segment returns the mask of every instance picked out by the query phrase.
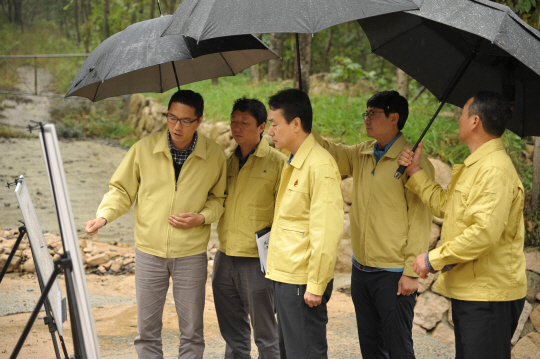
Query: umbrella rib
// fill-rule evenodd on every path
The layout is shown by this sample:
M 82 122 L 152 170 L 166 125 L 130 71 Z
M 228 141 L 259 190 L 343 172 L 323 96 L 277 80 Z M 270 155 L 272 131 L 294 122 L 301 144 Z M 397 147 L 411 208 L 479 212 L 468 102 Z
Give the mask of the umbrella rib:
M 229 64 L 227 60 L 223 57 L 222 52 L 219 52 L 220 55 L 225 62 L 229 68 L 233 76 L 235 75 L 234 71 L 232 69 Z
M 103 81 L 99 81 L 98 84 L 98 86 L 95 92 L 94 96 L 92 100 L 92 102 L 96 102 L 96 97 L 100 86 Z
M 421 24 L 419 24 L 412 28 L 410 28 L 396 36 L 395 36 L 391 39 L 377 47 L 376 49 L 372 49 L 372 53 L 373 53 L 378 50 L 390 43 L 397 39 L 398 38 L 406 34 L 423 25 L 423 21 Z

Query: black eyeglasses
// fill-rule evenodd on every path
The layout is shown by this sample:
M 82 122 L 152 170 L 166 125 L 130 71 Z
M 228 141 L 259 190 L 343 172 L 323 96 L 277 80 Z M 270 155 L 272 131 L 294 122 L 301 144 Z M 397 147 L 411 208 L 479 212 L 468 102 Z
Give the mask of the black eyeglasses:
M 374 115 L 378 113 L 384 113 L 384 111 L 367 111 L 369 112 L 362 113 L 362 117 L 365 122 L 369 117 L 369 120 L 373 120 L 374 119 Z
M 163 115 L 167 117 L 167 121 L 172 124 L 176 125 L 179 120 L 180 122 L 180 124 L 185 127 L 187 127 L 191 126 L 192 123 L 198 121 L 200 117 L 200 116 L 192 120 L 188 117 L 189 118 L 178 118 L 175 116 L 169 113 L 163 113 Z

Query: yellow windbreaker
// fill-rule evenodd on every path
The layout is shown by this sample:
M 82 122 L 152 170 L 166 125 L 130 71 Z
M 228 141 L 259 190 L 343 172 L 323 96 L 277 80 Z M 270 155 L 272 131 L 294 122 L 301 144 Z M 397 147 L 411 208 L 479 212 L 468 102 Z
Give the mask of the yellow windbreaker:
M 404 147 L 413 147 L 402 134 L 380 160 L 377 165 L 373 150 L 376 141 L 371 140 L 352 146 L 330 143 L 314 132 L 315 139 L 336 159 L 341 175 L 353 176 L 353 197 L 350 211 L 351 241 L 354 255 L 359 264 L 379 268 L 404 268 L 403 274 L 410 277 L 417 277 L 412 268 L 412 263 L 416 256 L 428 250 L 431 227 L 432 215 L 417 195 L 407 190 L 405 186 L 408 176 L 404 175 L 398 180 L 393 177 L 399 166 L 397 161 Z M 429 160 L 423 155 L 420 164 L 430 178 L 434 178 L 434 169 Z
M 290 165 L 285 164 L 276 201 L 274 220 L 271 232 L 267 262 L 267 277 L 275 281 L 291 284 L 307 285 L 306 291 L 316 295 L 322 295 L 329 281 L 333 278 L 338 246 L 343 234 L 343 202 L 341 192 L 341 179 L 336 163 L 329 153 L 316 143 L 313 135 L 309 135 L 299 148 Z
M 104 217 L 108 224 L 128 211 L 137 197 L 135 209 L 136 222 L 135 227 L 135 242 L 136 248 L 146 253 L 165 258 L 176 258 L 194 255 L 206 252 L 210 234 L 210 224 L 217 221 L 223 213 L 223 203 L 225 198 L 226 180 L 226 159 L 221 147 L 199 133 L 197 142 L 193 152 L 184 163 L 177 182 L 175 182 L 175 172 L 168 143 L 167 130 L 147 136 L 133 145 L 110 180 L 109 191 L 104 197 L 97 212 L 97 217 Z M 168 216 L 191 212 L 202 214 L 205 218 L 205 224 L 187 229 L 175 228 L 168 223 Z
M 438 288 L 449 297 L 461 300 L 476 301 L 509 301 L 523 298 L 526 294 L 527 286 L 523 249 L 524 239 L 523 207 L 524 203 L 524 188 L 509 157 L 506 153 L 501 138 L 488 141 L 470 155 L 462 165 L 454 165 L 452 178 L 447 190 L 443 190 L 437 183 L 429 179 L 423 171 L 419 171 L 410 178 L 406 186 L 419 195 L 437 217 L 445 217 L 441 237 L 441 246 L 429 252 L 429 260 L 434 270 L 440 270 L 447 264 L 458 264 L 450 270 L 442 273 L 437 281 Z
M 239 159 L 233 152 L 227 156 L 227 197 L 225 201 L 225 211 L 218 224 L 219 250 L 229 256 L 252 257 L 258 257 L 258 251 L 254 233 L 272 225 L 274 214 L 274 206 L 283 167 L 286 162 L 286 156 L 270 146 L 263 136 L 256 150 L 248 159 L 239 172 Z

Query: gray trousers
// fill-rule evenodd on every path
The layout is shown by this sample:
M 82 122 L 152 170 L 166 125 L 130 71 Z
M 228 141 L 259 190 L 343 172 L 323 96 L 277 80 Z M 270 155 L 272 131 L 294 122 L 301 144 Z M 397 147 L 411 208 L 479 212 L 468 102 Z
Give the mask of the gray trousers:
M 224 359 L 250 359 L 251 345 L 251 337 L 250 318 L 253 329 L 255 343 L 258 349 L 260 359 L 279 359 L 279 346 L 276 320 L 274 312 L 274 294 L 273 283 L 261 272 L 259 258 L 241 257 L 228 256 L 219 250 L 215 257 L 212 278 L 212 285 L 217 316 L 221 333 L 227 344 Z
M 163 359 L 161 331 L 163 326 L 162 317 L 170 278 L 172 278 L 173 286 L 173 293 L 180 332 L 179 359 L 202 359 L 205 345 L 203 334 L 203 314 L 205 302 L 205 286 L 207 278 L 207 257 L 206 253 L 180 258 L 162 258 L 142 252 L 136 249 L 136 288 L 138 332 L 134 342 L 135 348 L 140 359 Z

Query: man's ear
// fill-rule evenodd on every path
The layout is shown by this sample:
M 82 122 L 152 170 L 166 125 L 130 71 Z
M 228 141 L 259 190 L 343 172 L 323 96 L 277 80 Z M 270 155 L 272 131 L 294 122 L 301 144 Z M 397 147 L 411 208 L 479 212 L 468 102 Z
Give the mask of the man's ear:
M 482 128 L 483 131 L 483 125 L 481 120 L 479 116 L 477 115 L 473 115 L 475 116 L 471 116 L 469 124 L 472 131 L 474 131 L 481 128 Z
M 390 116 L 391 123 L 396 125 L 397 126 L 399 119 L 399 114 L 397 113 L 391 113 Z
M 299 117 L 295 117 L 292 122 L 294 127 L 294 131 L 297 132 L 299 132 L 301 129 L 302 131 L 301 120 Z
M 263 122 L 262 124 L 258 126 L 258 130 L 259 134 L 262 134 L 264 131 L 266 126 L 266 122 Z

